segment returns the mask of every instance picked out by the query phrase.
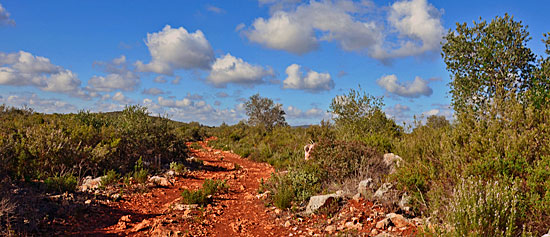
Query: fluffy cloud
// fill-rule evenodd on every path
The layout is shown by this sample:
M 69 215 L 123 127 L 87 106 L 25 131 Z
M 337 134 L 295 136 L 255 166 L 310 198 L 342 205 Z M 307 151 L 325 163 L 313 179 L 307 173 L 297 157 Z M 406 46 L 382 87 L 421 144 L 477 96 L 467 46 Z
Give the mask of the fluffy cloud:
M 436 108 L 426 111 L 422 113 L 422 116 L 424 116 L 424 119 L 429 116 L 435 115 L 439 116 L 443 116 L 448 120 L 453 120 L 454 118 L 454 114 L 452 108 L 447 104 L 433 104 Z
M 219 126 L 223 121 L 230 124 L 236 123 L 245 118 L 245 112 L 242 104 L 235 105 L 234 108 L 218 109 L 213 108 L 213 106 L 203 101 L 192 101 L 186 98 L 181 100 L 173 99 L 167 99 L 162 97 L 158 97 L 156 102 L 149 99 L 143 99 L 143 105 L 147 106 L 150 112 L 157 114 L 166 114 L 172 119 L 189 122 L 190 121 L 200 121 L 202 124 Z
M 76 74 L 69 70 L 63 68 L 63 67 L 52 64 L 48 58 L 32 55 L 31 53 L 20 51 L 21 52 L 8 54 L 0 52 L 0 85 L 23 86 L 34 86 L 39 88 L 44 91 L 64 93 L 72 96 L 81 97 L 88 97 L 89 95 L 83 92 L 81 88 L 80 89 L 81 82 Z
M 131 104 L 133 102 L 130 98 L 126 97 L 123 93 L 119 91 L 120 92 L 116 92 L 111 98 L 113 100 L 123 104 Z
M 144 89 L 142 92 L 142 94 L 155 95 L 165 94 L 166 93 L 162 90 L 158 88 L 150 88 L 148 89 Z
M 293 106 L 289 106 L 285 109 L 286 117 L 291 124 L 304 124 L 311 123 L 311 121 L 319 121 L 323 119 L 329 119 L 330 115 L 325 111 L 318 108 L 311 108 L 305 111 L 303 111 L 300 109 Z
M 154 33 L 148 33 L 146 43 L 151 55 L 152 59 L 151 63 L 145 64 L 140 61 L 136 61 L 136 66 L 139 71 L 148 72 L 153 72 L 161 74 L 172 75 L 174 70 L 179 69 L 210 69 L 211 64 L 214 59 L 214 53 L 212 48 L 202 31 L 198 30 L 193 33 L 189 33 L 184 27 L 174 28 L 167 24 L 162 31 Z
M 275 13 L 272 17 L 267 20 L 260 18 L 255 20 L 250 31 L 246 31 L 245 34 L 250 41 L 257 43 L 269 48 L 288 51 L 297 54 L 303 54 L 314 50 L 318 47 L 318 43 L 315 37 L 313 28 L 306 24 L 301 24 L 300 20 L 293 14 L 279 11 Z
M 283 88 L 288 89 L 297 89 L 315 92 L 326 90 L 330 90 L 334 88 L 334 82 L 331 77 L 329 73 L 319 73 L 312 70 L 309 70 L 305 76 L 303 74 L 300 70 L 300 65 L 292 64 L 286 68 L 287 78 L 283 82 Z
M 191 106 L 195 105 L 194 104 L 194 102 L 189 99 L 185 98 L 181 100 L 178 100 L 166 99 L 163 97 L 158 97 L 158 104 L 165 107 L 178 108 L 183 108 Z
M 209 82 L 218 87 L 223 87 L 230 83 L 233 83 L 248 86 L 264 83 L 264 78 L 274 76 L 274 73 L 272 69 L 267 69 L 263 67 L 255 65 L 252 65 L 244 61 L 240 58 L 237 58 L 229 54 L 227 54 L 221 58 L 217 58 L 213 65 L 210 73 L 206 79 Z
M 411 83 L 406 83 L 404 84 L 399 82 L 396 76 L 393 74 L 391 75 L 387 75 L 382 77 L 377 80 L 377 84 L 389 92 L 401 96 L 411 98 L 417 98 L 423 95 L 425 96 L 429 96 L 434 92 L 428 85 L 428 81 L 425 80 L 419 77 L 415 77 L 414 81 Z
M 413 0 L 409 1 L 395 2 L 392 6 L 388 18 L 391 25 L 397 29 L 401 38 L 406 39 L 400 42 L 400 48 L 394 50 L 389 53 L 388 57 L 401 57 L 421 54 L 425 52 L 439 49 L 442 36 L 443 36 L 445 32 L 440 19 L 442 14 L 434 7 L 425 0 Z
M 410 112 L 410 107 L 405 105 L 397 104 L 396 104 L 392 107 L 386 108 L 385 112 L 389 117 L 394 119 L 398 124 L 409 121 L 411 117 L 408 114 L 409 110 Z
M 78 109 L 74 105 L 57 99 L 49 99 L 41 98 L 36 94 L 29 94 L 24 93 L 16 95 L 12 95 L 5 97 L 0 97 L 0 103 L 5 104 L 11 106 L 18 107 L 27 106 L 39 112 L 50 113 L 63 113 L 74 112 Z
M 93 66 L 99 67 L 103 72 L 108 73 L 106 76 L 94 76 L 88 80 L 88 84 L 87 89 L 91 91 L 110 92 L 116 90 L 132 91 L 136 89 L 140 82 L 140 78 L 134 71 L 129 69 L 126 61 L 126 57 L 123 55 L 118 58 L 113 59 L 111 62 L 95 62 Z
M 10 14 L 0 3 L 0 25 L 15 25 L 15 21 L 14 20 L 10 18 Z
M 291 8 L 278 8 L 268 19 L 260 18 L 255 19 L 251 26 L 243 31 L 246 37 L 251 41 L 273 49 L 283 50 L 297 54 L 303 54 L 315 50 L 318 46 L 320 41 L 335 41 L 346 51 L 364 52 L 374 58 L 382 60 L 423 54 L 428 51 L 437 50 L 444 32 L 440 19 L 441 15 L 439 11 L 425 0 L 397 1 L 388 8 L 383 7 L 375 8 L 372 3 L 366 2 L 345 1 L 314 1 Z M 385 22 L 377 19 L 377 15 L 386 10 L 387 18 Z M 272 2 L 265 1 L 264 5 Z

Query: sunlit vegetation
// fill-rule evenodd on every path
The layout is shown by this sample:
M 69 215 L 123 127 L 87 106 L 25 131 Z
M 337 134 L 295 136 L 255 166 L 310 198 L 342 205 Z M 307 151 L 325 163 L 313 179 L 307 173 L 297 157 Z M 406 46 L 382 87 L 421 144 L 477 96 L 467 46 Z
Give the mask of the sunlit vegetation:
M 271 191 L 269 203 L 281 209 L 303 206 L 312 195 L 335 192 L 370 176 L 376 185 L 392 181 L 399 192 L 406 192 L 412 196 L 413 213 L 429 219 L 440 228 L 426 230 L 444 234 L 488 236 L 496 234 L 505 236 L 540 235 L 547 232 L 550 221 L 550 61 L 550 37 L 545 39 L 547 56 L 536 56 L 527 46 L 529 35 L 524 25 L 506 14 L 489 22 L 483 21 L 470 25 L 458 24 L 456 30 L 448 32 L 443 47 L 443 58 L 451 75 L 450 91 L 455 115 L 451 122 L 441 115 L 417 120 L 406 129 L 398 125 L 383 112 L 383 98 L 374 97 L 359 88 L 333 98 L 329 111 L 335 116 L 333 121 L 322 121 L 319 125 L 292 128 L 286 123 L 282 106 L 256 94 L 245 103 L 249 120 L 231 126 L 224 124 L 216 128 L 206 129 L 197 123 L 186 124 L 150 116 L 143 107 L 131 106 L 117 113 L 42 114 L 27 110 L 0 106 L 0 173 L 13 179 L 29 182 L 43 182 L 47 192 L 73 191 L 82 176 L 107 174 L 108 180 L 130 177 L 142 183 L 149 173 L 165 167 L 180 173 L 186 172 L 187 148 L 184 142 L 200 140 L 211 135 L 216 137 L 209 145 L 238 154 L 248 159 L 273 165 L 277 170 L 269 180 L 262 181 L 260 192 Z M 183 203 L 204 205 L 217 193 L 227 189 L 225 182 L 207 180 L 198 191 L 185 190 L 182 194 Z M 402 163 L 392 175 L 382 163 L 382 156 L 390 151 L 404 158 Z M 317 143 L 310 160 L 305 161 L 303 146 L 312 143 Z

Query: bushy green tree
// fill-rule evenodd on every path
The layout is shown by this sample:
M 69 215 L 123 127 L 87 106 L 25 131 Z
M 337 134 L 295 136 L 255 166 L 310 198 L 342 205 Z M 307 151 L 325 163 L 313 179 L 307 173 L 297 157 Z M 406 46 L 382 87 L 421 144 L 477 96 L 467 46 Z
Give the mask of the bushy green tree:
M 377 98 L 361 91 L 361 86 L 358 90 L 352 89 L 346 94 L 334 97 L 328 111 L 335 115 L 334 119 L 336 128 L 339 132 L 342 139 L 347 140 L 360 140 L 364 142 L 368 145 L 374 146 L 384 151 L 391 151 L 391 139 L 397 136 L 402 132 L 402 128 L 396 125 L 394 121 L 386 116 L 382 109 L 383 103 L 382 98 Z
M 490 22 L 484 21 L 474 22 L 472 27 L 464 23 L 458 23 L 455 31 L 450 30 L 448 34 L 444 37 L 446 41 L 442 48 L 442 55 L 448 69 L 451 73 L 451 91 L 454 109 L 457 113 L 461 113 L 470 107 L 477 113 L 483 114 L 495 98 L 509 98 L 514 97 L 523 102 L 531 102 L 535 97 L 540 98 L 542 93 L 546 95 L 549 87 L 547 65 L 544 70 L 540 65 L 549 64 L 547 60 L 537 60 L 535 54 L 527 47 L 527 43 L 531 38 L 526 26 L 520 21 L 515 21 L 513 17 L 507 14 L 503 17 L 497 17 Z M 529 97 L 525 96 L 529 90 L 533 96 Z
M 247 116 L 249 116 L 248 123 L 254 126 L 262 126 L 270 130 L 275 126 L 287 126 L 287 124 L 284 116 L 285 114 L 281 104 L 275 104 L 272 99 L 261 97 L 258 93 L 249 98 L 244 104 Z

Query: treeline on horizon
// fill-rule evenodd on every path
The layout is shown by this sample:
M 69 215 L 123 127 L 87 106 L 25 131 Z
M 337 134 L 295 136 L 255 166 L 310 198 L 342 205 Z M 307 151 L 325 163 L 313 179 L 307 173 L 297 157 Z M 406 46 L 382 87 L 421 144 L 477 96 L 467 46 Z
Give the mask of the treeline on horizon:
M 42 114 L 0 105 L 0 178 L 10 180 L 68 182 L 72 188 L 85 175 L 99 176 L 111 170 L 123 174 L 134 172 L 136 163 L 144 162 L 151 174 L 175 161 L 185 164 L 187 156 L 186 142 L 217 136 L 210 144 L 220 149 L 229 150 L 255 161 L 268 162 L 279 170 L 285 170 L 263 181 L 259 191 L 271 191 L 270 203 L 282 209 L 296 210 L 314 195 L 355 188 L 359 181 L 372 177 L 376 186 L 386 182 L 394 183 L 397 194 L 408 193 L 412 198 L 412 215 L 428 217 L 437 228 L 423 230 L 437 235 L 500 236 L 540 235 L 546 233 L 550 219 L 550 58 L 550 38 L 545 34 L 546 56 L 537 56 L 526 45 L 530 39 L 527 26 L 507 15 L 492 20 L 460 24 L 445 36 L 442 55 L 451 77 L 450 90 L 455 119 L 451 122 L 440 116 L 429 116 L 424 123 L 417 121 L 407 130 L 384 114 L 382 99 L 371 96 L 359 87 L 333 99 L 329 111 L 335 115 L 334 122 L 326 121 L 307 127 L 289 127 L 285 120 L 282 106 L 258 94 L 249 98 L 245 105 L 249 119 L 230 126 L 208 127 L 195 123 L 182 123 L 148 115 L 145 107 L 131 106 L 117 113 Z M 392 152 L 403 158 L 402 164 L 391 175 L 382 165 L 382 154 Z M 309 161 L 304 161 L 303 145 L 313 142 L 317 144 Z

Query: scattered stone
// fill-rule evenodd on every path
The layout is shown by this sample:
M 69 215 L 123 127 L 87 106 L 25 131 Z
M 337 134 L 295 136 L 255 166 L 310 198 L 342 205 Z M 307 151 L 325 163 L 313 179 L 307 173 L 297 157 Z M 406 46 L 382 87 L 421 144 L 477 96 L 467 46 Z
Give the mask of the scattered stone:
M 378 234 L 379 233 L 378 230 L 373 228 L 370 233 L 371 236 L 374 236 Z
M 93 201 L 89 199 L 85 201 L 86 206 L 87 205 L 90 205 L 92 202 Z
M 172 170 L 169 170 L 164 174 L 168 177 L 172 177 L 176 175 L 176 172 Z
M 353 196 L 353 200 L 358 201 L 360 200 L 361 196 L 361 195 L 362 194 L 358 193 Z
M 376 223 L 375 227 L 379 229 L 385 229 L 389 224 L 389 219 L 387 218 L 384 219 Z
M 389 213 L 387 216 L 395 226 L 395 227 L 399 228 L 407 226 L 409 223 L 402 215 L 393 213 Z
M 403 159 L 397 155 L 396 155 L 392 153 L 386 153 L 385 155 L 384 153 L 383 159 L 384 163 L 390 168 L 390 172 L 389 173 L 391 174 L 395 172 L 397 167 L 399 167 L 403 161 Z
M 267 196 L 268 198 L 271 192 L 270 191 L 266 191 L 266 192 L 256 195 L 257 200 L 258 199 L 262 199 L 261 200 L 267 199 Z
M 275 214 L 279 215 L 281 212 L 281 210 L 277 208 L 274 210 Z
M 148 220 L 144 220 L 138 224 L 135 227 L 134 225 L 133 231 L 137 232 L 140 231 L 147 229 L 151 227 L 151 222 Z
M 393 185 L 390 183 L 383 183 L 380 188 L 375 192 L 374 197 L 375 198 L 382 198 L 384 195 L 386 193 L 391 189 Z
M 398 204 L 398 205 L 400 208 L 402 210 L 406 212 L 410 211 L 410 206 L 409 206 L 411 199 L 411 197 L 405 192 L 402 196 Z
M 325 195 L 313 196 L 311 197 L 308 204 L 306 208 L 305 214 L 311 214 L 318 210 L 319 208 L 324 207 L 338 201 L 337 199 L 341 197 L 336 194 L 327 194 L 329 195 Z
M 82 185 L 79 186 L 79 190 L 80 190 L 83 192 L 89 190 L 93 190 L 99 188 L 100 184 L 101 186 L 101 181 L 104 176 L 96 178 L 95 179 L 91 176 L 86 176 L 82 182 Z
M 171 183 L 167 178 L 158 176 L 153 176 L 149 178 L 149 183 L 156 185 L 167 187 L 171 185 Z
M 122 216 L 119 220 L 119 222 L 124 222 L 128 223 L 131 222 L 131 215 L 126 215 Z
M 198 206 L 198 204 L 186 204 L 176 203 L 178 204 L 174 204 L 173 208 L 174 210 L 178 210 L 180 211 L 185 210 L 196 209 Z
M 372 179 L 371 178 L 367 178 L 369 179 L 364 180 L 359 183 L 357 191 L 358 191 L 358 195 L 359 194 L 365 198 L 369 191 L 373 189 L 374 183 Z
M 343 190 L 338 190 L 338 192 L 337 190 L 335 194 L 340 197 L 343 197 L 345 193 L 344 192 Z
M 288 228 L 288 227 L 292 226 L 291 225 L 290 221 L 286 221 L 284 225 L 284 227 Z

